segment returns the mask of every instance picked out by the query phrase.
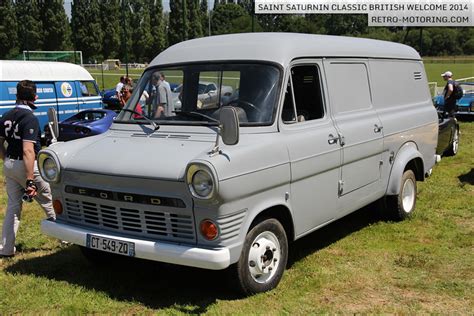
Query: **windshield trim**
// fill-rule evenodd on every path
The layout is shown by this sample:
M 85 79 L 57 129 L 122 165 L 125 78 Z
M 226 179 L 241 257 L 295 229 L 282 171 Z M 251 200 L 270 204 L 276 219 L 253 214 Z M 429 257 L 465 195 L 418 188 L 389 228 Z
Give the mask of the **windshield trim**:
M 276 62 L 263 60 L 220 60 L 218 61 L 199 61 L 165 64 L 159 64 L 147 67 L 141 75 L 139 80 L 142 80 L 144 74 L 149 71 L 158 70 L 162 70 L 165 68 L 173 69 L 185 66 L 208 65 L 223 65 L 244 64 L 242 65 L 251 64 L 255 64 L 268 65 L 277 68 L 279 72 L 278 79 L 276 83 L 277 87 L 275 98 L 275 104 L 273 107 L 272 120 L 266 123 L 258 122 L 247 122 L 245 123 L 239 122 L 239 127 L 262 127 L 274 125 L 277 120 L 277 114 L 279 106 L 281 102 L 281 93 L 284 76 L 284 67 L 280 64 Z M 212 126 L 216 123 L 210 122 L 173 121 L 159 121 L 153 120 L 159 125 L 182 126 L 194 126 L 198 125 L 207 126 Z M 114 122 L 120 124 L 147 124 L 146 120 L 135 120 L 131 121 L 122 119 L 129 113 L 121 110 Z

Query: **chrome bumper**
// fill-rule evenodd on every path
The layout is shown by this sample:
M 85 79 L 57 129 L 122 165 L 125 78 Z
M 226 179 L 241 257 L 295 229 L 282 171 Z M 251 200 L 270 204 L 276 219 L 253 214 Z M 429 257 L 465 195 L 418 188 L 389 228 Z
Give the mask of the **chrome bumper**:
M 111 238 L 134 243 L 135 245 L 135 257 L 150 260 L 214 270 L 226 269 L 230 264 L 230 251 L 226 248 L 210 249 L 186 246 L 171 243 L 156 241 L 157 242 L 132 238 L 128 238 L 115 235 L 72 226 L 65 224 L 43 220 L 41 223 L 41 229 L 44 234 L 81 246 L 86 246 L 86 234 L 92 234 L 97 235 L 102 237 Z

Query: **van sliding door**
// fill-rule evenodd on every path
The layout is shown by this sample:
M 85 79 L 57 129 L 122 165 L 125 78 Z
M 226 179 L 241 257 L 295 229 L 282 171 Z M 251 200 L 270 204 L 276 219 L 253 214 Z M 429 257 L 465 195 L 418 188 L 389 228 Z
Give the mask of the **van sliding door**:
M 342 160 L 341 177 L 339 183 L 340 211 L 346 212 L 358 206 L 357 202 L 361 206 L 378 194 L 383 147 L 383 135 L 381 122 L 372 105 L 367 64 L 367 60 L 348 60 L 335 59 L 326 60 L 324 64 L 328 85 L 329 96 L 332 115 L 337 127 L 343 156 Z

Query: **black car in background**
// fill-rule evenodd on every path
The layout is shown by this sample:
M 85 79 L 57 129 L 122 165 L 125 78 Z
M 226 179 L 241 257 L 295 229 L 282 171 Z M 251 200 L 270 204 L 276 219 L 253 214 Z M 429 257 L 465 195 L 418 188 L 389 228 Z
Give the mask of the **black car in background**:
M 444 112 L 440 111 L 438 112 L 439 124 L 438 144 L 437 147 L 436 154 L 440 156 L 453 156 L 457 154 L 459 147 L 459 125 L 455 117 L 449 116 Z

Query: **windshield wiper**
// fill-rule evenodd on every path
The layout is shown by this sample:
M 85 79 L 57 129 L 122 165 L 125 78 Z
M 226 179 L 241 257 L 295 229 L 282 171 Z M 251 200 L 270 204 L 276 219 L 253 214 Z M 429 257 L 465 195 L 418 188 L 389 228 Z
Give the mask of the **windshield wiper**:
M 206 119 L 212 122 L 214 122 L 218 124 L 220 124 L 220 121 L 216 119 L 201 113 L 193 111 L 174 111 L 175 114 L 180 115 L 192 117 L 201 117 Z
M 140 113 L 134 110 L 126 108 L 121 109 L 124 111 L 133 113 L 139 116 L 141 117 L 139 118 L 143 118 L 149 123 L 153 126 L 155 132 L 156 131 L 161 127 L 159 125 L 142 113 Z

